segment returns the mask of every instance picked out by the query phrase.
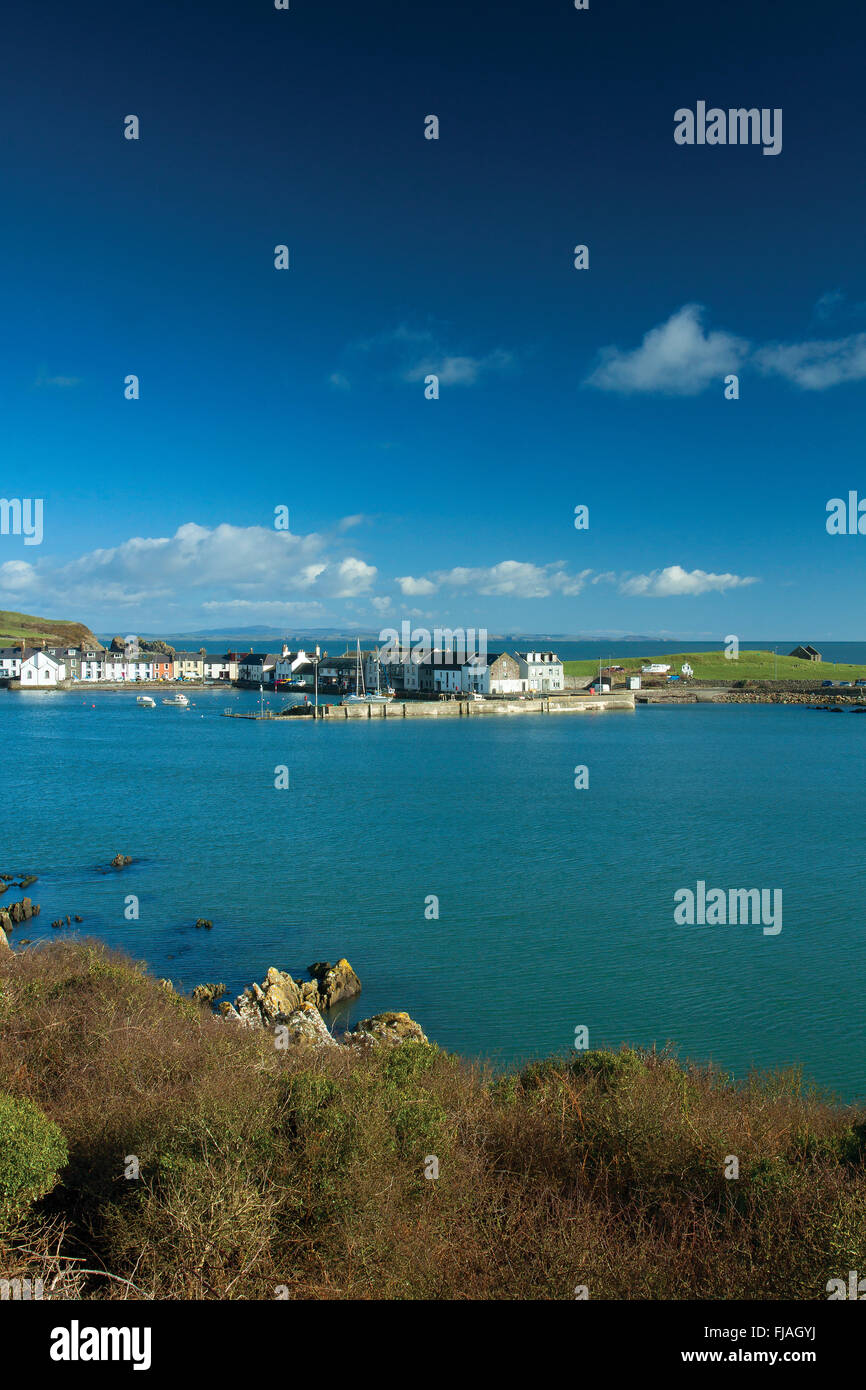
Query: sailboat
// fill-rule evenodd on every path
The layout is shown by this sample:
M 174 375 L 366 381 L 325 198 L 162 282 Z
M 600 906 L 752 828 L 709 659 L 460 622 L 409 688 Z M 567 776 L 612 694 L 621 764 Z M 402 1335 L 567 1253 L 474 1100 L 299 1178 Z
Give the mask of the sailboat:
M 383 704 L 390 703 L 394 697 L 394 693 L 389 686 L 386 692 L 382 692 L 380 676 L 381 667 L 377 654 L 376 661 L 377 689 L 375 693 L 365 691 L 360 645 L 360 639 L 357 639 L 355 679 L 355 693 L 344 696 L 343 703 L 350 704 Z

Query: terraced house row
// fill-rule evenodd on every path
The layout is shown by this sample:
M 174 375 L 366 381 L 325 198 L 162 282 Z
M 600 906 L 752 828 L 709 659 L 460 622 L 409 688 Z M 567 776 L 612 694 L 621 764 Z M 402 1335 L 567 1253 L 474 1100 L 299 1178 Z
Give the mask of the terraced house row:
M 132 683 L 189 680 L 235 680 L 238 673 L 237 653 L 215 654 L 202 652 L 119 652 L 98 648 L 47 646 L 41 647 L 12 647 L 0 649 L 0 681 L 20 683 L 21 687 L 44 688 L 73 683 Z

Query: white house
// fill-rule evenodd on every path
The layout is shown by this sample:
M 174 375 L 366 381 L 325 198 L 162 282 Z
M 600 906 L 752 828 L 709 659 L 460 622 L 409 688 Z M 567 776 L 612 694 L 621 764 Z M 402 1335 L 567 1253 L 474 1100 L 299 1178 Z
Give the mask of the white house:
M 562 662 L 554 652 L 529 651 L 516 653 L 520 677 L 525 682 L 524 689 L 533 692 L 563 691 L 564 687 L 564 671 Z
M 12 647 L 0 649 L 0 679 L 8 679 L 17 678 L 20 674 L 22 655 L 21 648 Z
M 642 674 L 667 674 L 671 669 L 670 664 L 652 663 L 641 668 Z
M 292 652 L 284 645 L 281 654 L 275 661 L 273 676 L 275 680 L 282 681 L 289 680 L 297 673 L 299 669 L 316 660 L 320 656 L 318 647 L 315 653 L 308 653 L 303 650 Z
M 281 659 L 275 654 L 250 652 L 239 656 L 238 665 L 238 679 L 261 683 L 273 680 L 277 661 Z
M 203 673 L 205 678 L 215 680 L 236 680 L 238 675 L 238 662 L 236 657 L 232 652 L 222 655 L 206 654 L 203 660 Z
M 55 686 L 66 678 L 66 666 L 64 662 L 40 650 L 25 649 L 20 665 L 20 678 L 22 687 L 36 687 L 43 688 Z

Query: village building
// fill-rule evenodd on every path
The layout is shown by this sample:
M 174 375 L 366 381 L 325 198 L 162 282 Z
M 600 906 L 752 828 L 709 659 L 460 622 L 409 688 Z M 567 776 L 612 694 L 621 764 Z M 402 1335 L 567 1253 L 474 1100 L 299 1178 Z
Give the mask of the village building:
M 63 661 L 41 650 L 25 648 L 22 653 L 19 679 L 23 687 L 32 687 L 45 688 L 55 686 L 66 678 L 66 667 Z
M 564 687 L 564 671 L 562 662 L 554 652 L 532 652 L 516 652 L 520 678 L 525 682 L 524 690 L 543 693 L 554 691 L 562 691 Z
M 17 647 L 0 648 L 0 679 L 16 679 L 20 676 L 21 662 L 21 648 Z
M 174 660 L 174 674 L 176 679 L 187 680 L 204 679 L 204 656 L 202 652 L 180 651 L 175 653 Z
M 227 653 L 222 655 L 206 654 L 203 659 L 203 673 L 205 679 L 228 681 L 237 679 L 239 667 L 237 653 Z
M 809 644 L 804 644 L 796 647 L 789 655 L 792 657 L 813 662 L 822 662 L 823 659 L 821 653 Z
M 525 686 L 516 657 L 506 653 L 488 653 L 486 660 L 479 657 L 473 658 L 461 668 L 462 689 L 468 693 L 478 693 L 484 695 L 503 695 L 524 693 Z
M 238 664 L 238 679 L 251 682 L 261 683 L 273 681 L 277 661 L 281 659 L 275 654 L 267 653 L 256 653 L 252 652 L 239 655 Z

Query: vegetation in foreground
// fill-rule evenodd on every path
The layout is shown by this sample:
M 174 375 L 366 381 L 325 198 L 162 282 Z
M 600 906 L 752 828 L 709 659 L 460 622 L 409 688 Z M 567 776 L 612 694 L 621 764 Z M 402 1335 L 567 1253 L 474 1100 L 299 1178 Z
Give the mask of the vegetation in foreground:
M 279 1052 L 269 1034 L 236 1029 L 149 977 L 142 966 L 95 943 L 77 942 L 4 953 L 0 965 L 0 1277 L 43 1279 L 46 1297 L 213 1299 L 572 1299 L 583 1285 L 592 1299 L 825 1298 L 827 1280 L 866 1266 L 866 1119 L 821 1100 L 792 1073 L 735 1084 L 717 1072 L 682 1065 L 664 1053 L 594 1052 L 549 1060 L 498 1078 L 424 1043 L 371 1051 Z M 731 1155 L 739 1160 L 739 1178 L 725 1178 Z
M 628 671 L 639 671 L 644 664 L 661 663 L 669 665 L 672 673 L 678 673 L 684 661 L 692 666 L 695 680 L 716 680 L 722 685 L 744 680 L 777 680 L 814 682 L 821 679 L 844 680 L 866 679 L 866 666 L 840 663 L 812 662 L 769 651 L 749 651 L 741 649 L 737 660 L 728 659 L 722 650 L 715 652 L 685 652 L 658 656 L 614 657 L 612 662 Z M 597 659 L 567 661 L 563 663 L 565 674 L 590 676 L 598 673 L 600 663 Z M 608 660 L 604 658 L 601 666 L 607 668 Z

